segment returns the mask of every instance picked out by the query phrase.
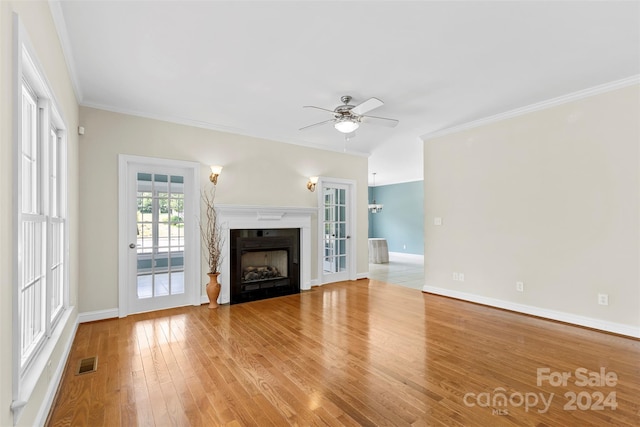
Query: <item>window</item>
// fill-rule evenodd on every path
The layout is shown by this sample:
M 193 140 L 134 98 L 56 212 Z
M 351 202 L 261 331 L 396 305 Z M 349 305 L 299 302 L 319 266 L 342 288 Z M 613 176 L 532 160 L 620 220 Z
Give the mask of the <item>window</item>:
M 18 256 L 19 267 L 18 310 L 20 322 L 20 353 L 21 369 L 27 364 L 44 338 L 45 330 L 45 320 L 44 311 L 46 276 L 46 241 L 45 237 L 47 219 L 41 202 L 44 195 L 41 176 L 41 159 L 43 151 L 39 140 L 38 109 L 36 96 L 23 81 L 22 90 L 22 105 L 21 171 L 17 185 L 20 198 Z
M 14 332 L 13 401 L 14 422 L 19 417 L 22 407 L 29 397 L 37 381 L 43 372 L 68 317 L 68 238 L 66 212 L 67 197 L 66 172 L 66 127 L 47 84 L 21 34 L 16 41 L 18 49 L 21 53 L 16 72 L 14 103 L 14 112 L 18 125 L 14 140 L 15 165 L 14 184 L 16 217 L 14 275 Z

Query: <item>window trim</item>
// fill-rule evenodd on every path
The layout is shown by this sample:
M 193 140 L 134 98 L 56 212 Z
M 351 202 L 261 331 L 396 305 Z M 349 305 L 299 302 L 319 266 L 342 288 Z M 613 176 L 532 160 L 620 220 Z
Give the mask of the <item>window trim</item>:
M 18 423 L 24 407 L 29 400 L 36 385 L 48 368 L 51 376 L 51 358 L 71 318 L 72 310 L 69 304 L 69 258 L 67 126 L 52 90 L 38 61 L 37 56 L 17 13 L 13 12 L 13 39 L 12 48 L 13 70 L 12 83 L 13 111 L 12 116 L 13 136 L 13 182 L 12 199 L 14 208 L 13 213 L 13 238 L 14 256 L 12 262 L 13 277 L 12 284 L 12 400 L 11 407 L 14 425 Z M 26 362 L 22 363 L 20 304 L 21 268 L 21 255 L 23 251 L 23 244 L 20 239 L 22 222 L 25 215 L 22 211 L 22 103 L 23 83 L 36 99 L 36 119 L 38 130 L 38 143 L 41 154 L 38 178 L 41 191 L 37 216 L 44 216 L 44 231 L 43 238 L 47 243 L 45 258 L 42 264 L 44 269 L 45 307 L 42 313 L 45 317 L 44 337 L 37 345 L 33 353 Z M 62 309 L 51 319 L 51 310 L 49 261 L 50 245 L 49 240 L 52 220 L 63 223 L 63 245 L 61 251 L 63 266 L 63 276 Z M 49 214 L 48 194 L 50 190 L 48 139 L 52 128 L 55 128 L 59 146 L 59 156 L 58 187 L 61 191 L 60 201 L 61 215 L 53 219 Z M 44 115 L 39 114 L 40 109 L 46 110 Z

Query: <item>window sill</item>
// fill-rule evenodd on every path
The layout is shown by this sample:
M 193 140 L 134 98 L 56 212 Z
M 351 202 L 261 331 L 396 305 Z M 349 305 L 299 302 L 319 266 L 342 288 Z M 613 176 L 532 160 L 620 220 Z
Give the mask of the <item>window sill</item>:
M 59 381 L 66 363 L 70 347 L 75 335 L 75 330 L 77 327 L 77 320 L 69 337 L 68 348 L 63 349 L 60 361 L 59 360 L 57 370 L 55 377 L 50 364 L 51 358 L 59 343 L 65 330 L 69 324 L 72 315 L 75 311 L 75 307 L 68 307 L 62 314 L 51 336 L 47 339 L 39 353 L 35 358 L 19 380 L 17 397 L 15 394 L 11 407 L 13 413 L 14 425 L 18 423 L 24 407 L 28 404 L 34 390 L 44 375 L 46 375 L 45 381 L 48 383 L 47 389 L 55 391 L 57 388 L 57 384 L 52 388 L 52 381 Z M 54 395 L 44 397 L 43 401 L 52 400 Z

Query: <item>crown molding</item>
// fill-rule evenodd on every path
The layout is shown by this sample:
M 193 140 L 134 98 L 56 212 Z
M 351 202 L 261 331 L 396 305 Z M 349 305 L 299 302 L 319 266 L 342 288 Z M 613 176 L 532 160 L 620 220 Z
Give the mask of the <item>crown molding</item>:
M 440 137 L 468 130 L 507 119 L 550 108 L 574 101 L 593 96 L 636 84 L 640 84 L 640 74 L 575 92 L 530 105 L 469 122 L 440 130 L 430 133 L 425 134 L 421 137 L 423 141 L 431 140 Z
M 166 115 L 160 115 L 113 107 L 111 106 L 87 102 L 82 102 L 81 106 L 110 112 L 120 114 L 138 117 L 181 125 L 188 126 L 249 137 L 300 146 L 326 151 L 330 151 L 350 155 L 361 157 L 369 157 L 370 153 L 351 150 L 346 151 L 341 148 L 309 143 L 299 140 L 292 140 L 288 138 L 274 135 L 263 135 L 243 129 L 211 123 L 203 121 L 188 119 Z
M 52 17 L 58 36 L 72 86 L 77 102 L 81 103 L 83 99 L 83 94 L 79 83 L 72 49 L 63 12 L 62 13 L 61 2 L 58 0 L 49 0 L 48 3 Z

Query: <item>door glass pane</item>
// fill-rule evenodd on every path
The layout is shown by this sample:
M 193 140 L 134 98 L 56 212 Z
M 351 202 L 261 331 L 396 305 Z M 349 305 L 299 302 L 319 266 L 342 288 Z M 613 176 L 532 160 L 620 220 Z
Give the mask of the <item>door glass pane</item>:
M 184 293 L 184 181 L 182 176 L 174 176 L 165 174 L 137 173 L 137 298 L 152 298 Z
M 324 208 L 324 230 L 323 245 L 324 249 L 323 260 L 323 269 L 324 273 L 337 273 L 346 271 L 347 241 L 348 237 L 346 205 L 346 189 L 340 188 L 325 187 L 323 190 Z
M 324 257 L 323 269 L 325 273 L 331 273 L 336 272 L 336 266 L 335 257 Z

